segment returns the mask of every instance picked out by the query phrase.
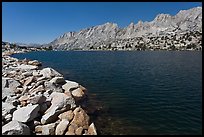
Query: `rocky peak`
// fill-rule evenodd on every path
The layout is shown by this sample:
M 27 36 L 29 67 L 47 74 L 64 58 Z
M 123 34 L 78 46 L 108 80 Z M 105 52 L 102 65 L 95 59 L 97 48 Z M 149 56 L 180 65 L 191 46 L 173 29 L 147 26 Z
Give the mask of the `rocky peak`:
M 171 15 L 167 14 L 160 14 L 156 16 L 154 20 L 155 21 L 159 22 L 163 22 L 169 19 L 171 19 Z

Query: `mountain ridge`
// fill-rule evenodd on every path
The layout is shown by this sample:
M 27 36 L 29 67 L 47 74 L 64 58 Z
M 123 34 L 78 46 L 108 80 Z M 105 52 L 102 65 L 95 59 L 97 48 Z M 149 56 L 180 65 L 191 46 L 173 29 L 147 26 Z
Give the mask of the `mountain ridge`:
M 157 15 L 152 21 L 148 22 L 146 21 L 144 22 L 140 20 L 136 25 L 132 22 L 127 26 L 123 28 L 119 28 L 117 24 L 115 23 L 108 22 L 104 24 L 99 25 L 86 28 L 76 32 L 73 31 L 65 33 L 46 45 L 47 46 L 52 46 L 54 49 L 65 50 L 82 49 L 87 50 L 92 48 L 96 49 L 101 46 L 101 42 L 107 46 L 115 41 L 125 39 L 129 39 L 139 37 L 147 38 L 148 37 L 156 37 L 164 35 L 174 34 L 179 35 L 183 33 L 194 32 L 198 31 L 202 33 L 202 7 L 196 7 L 186 10 L 180 10 L 177 14 L 173 16 L 169 14 L 162 13 Z

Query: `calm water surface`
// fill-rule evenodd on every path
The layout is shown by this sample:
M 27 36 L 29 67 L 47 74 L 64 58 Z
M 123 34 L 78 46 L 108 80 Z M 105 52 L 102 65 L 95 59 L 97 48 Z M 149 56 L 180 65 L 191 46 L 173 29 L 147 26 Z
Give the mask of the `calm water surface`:
M 102 106 L 102 110 L 95 119 L 96 127 L 100 130 L 98 134 L 185 134 L 202 134 L 202 51 L 118 51 L 116 52 L 110 51 L 46 51 L 44 52 L 34 52 L 22 54 L 17 54 L 12 56 L 22 59 L 36 59 L 42 62 L 44 67 L 51 67 L 63 74 L 66 79 L 75 81 L 87 88 L 90 95 L 91 104 L 97 106 Z

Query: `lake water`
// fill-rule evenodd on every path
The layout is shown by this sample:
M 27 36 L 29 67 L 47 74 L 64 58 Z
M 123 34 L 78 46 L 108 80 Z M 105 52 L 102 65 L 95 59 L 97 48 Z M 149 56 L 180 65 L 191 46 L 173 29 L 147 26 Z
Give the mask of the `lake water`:
M 141 134 L 180 134 L 184 135 L 191 134 L 202 134 L 202 51 L 44 51 L 42 52 L 35 52 L 13 55 L 14 57 L 22 59 L 36 59 L 43 63 L 43 67 L 51 67 L 63 74 L 66 79 L 75 81 L 87 88 L 90 95 L 90 101 L 92 106 L 97 106 L 102 107 L 101 111 L 92 119 L 95 121 L 99 134 L 128 134 L 138 135 Z

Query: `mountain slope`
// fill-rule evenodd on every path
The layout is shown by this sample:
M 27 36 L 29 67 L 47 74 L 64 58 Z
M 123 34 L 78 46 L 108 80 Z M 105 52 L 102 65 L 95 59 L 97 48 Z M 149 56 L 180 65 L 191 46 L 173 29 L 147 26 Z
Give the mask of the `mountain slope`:
M 149 22 L 145 22 L 139 21 L 137 24 L 131 23 L 125 28 L 119 28 L 117 24 L 113 23 L 107 23 L 89 28 L 84 29 L 78 32 L 69 32 L 59 37 L 46 46 L 51 46 L 55 49 L 65 50 L 80 49 L 88 50 L 89 49 L 98 49 L 98 47 L 108 46 L 114 43 L 118 46 L 118 41 L 126 40 L 130 39 L 134 39 L 138 37 L 143 37 L 144 39 L 150 37 L 157 37 L 173 35 L 180 35 L 184 33 L 197 32 L 202 33 L 202 7 L 197 7 L 187 10 L 182 10 L 178 12 L 174 17 L 168 14 L 161 14 L 157 15 L 153 21 Z

